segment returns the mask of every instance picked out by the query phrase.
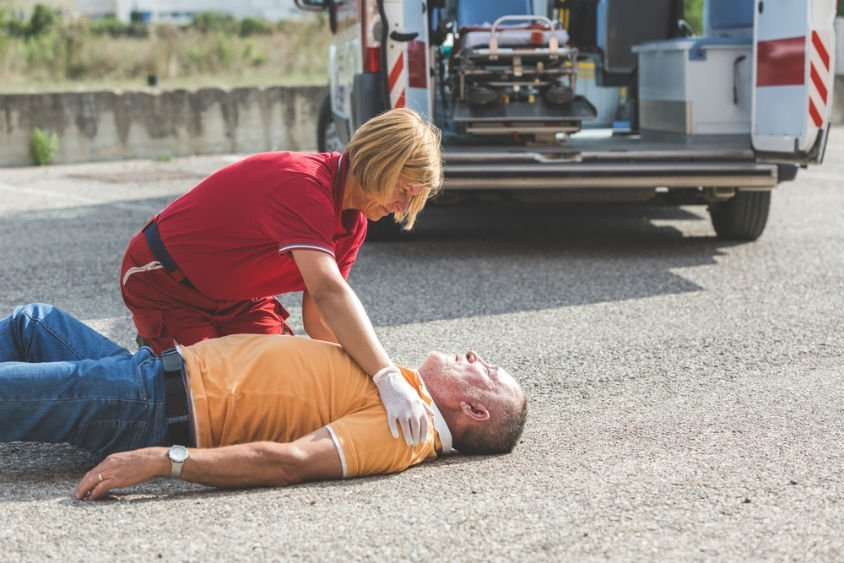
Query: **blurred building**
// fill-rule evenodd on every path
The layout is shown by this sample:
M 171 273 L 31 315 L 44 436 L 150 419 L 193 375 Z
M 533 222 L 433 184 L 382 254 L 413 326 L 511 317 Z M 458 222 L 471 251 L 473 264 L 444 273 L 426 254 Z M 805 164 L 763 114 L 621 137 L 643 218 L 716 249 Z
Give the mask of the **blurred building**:
M 167 23 L 182 24 L 189 23 L 198 12 L 214 12 L 227 14 L 240 19 L 247 17 L 257 17 L 273 20 L 300 18 L 305 13 L 296 8 L 293 0 L 141 0 L 75 0 L 74 9 L 79 15 L 92 18 L 116 17 L 119 21 L 128 22 L 133 18 L 146 23 Z

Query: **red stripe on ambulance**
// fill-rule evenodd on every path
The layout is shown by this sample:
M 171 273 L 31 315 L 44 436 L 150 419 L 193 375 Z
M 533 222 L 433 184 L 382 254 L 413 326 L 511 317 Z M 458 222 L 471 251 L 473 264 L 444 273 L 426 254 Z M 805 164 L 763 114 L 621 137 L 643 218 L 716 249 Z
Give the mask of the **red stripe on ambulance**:
M 427 88 L 427 78 L 428 74 L 426 66 L 426 44 L 422 41 L 414 40 L 409 42 L 407 47 L 408 59 L 408 75 L 410 88 Z
M 757 42 L 757 87 L 774 86 L 803 85 L 805 80 L 805 36 Z
M 389 76 L 389 85 L 391 91 L 394 88 L 400 76 L 403 69 L 403 53 L 400 53 L 391 70 Z
M 809 105 L 809 113 L 815 126 L 820 128 L 823 124 L 823 119 L 816 108 L 812 100 L 810 98 Z
M 405 95 L 405 88 L 399 84 L 399 79 L 401 78 L 404 68 L 404 56 L 403 52 L 400 52 L 390 71 L 389 78 L 389 84 L 390 96 L 393 108 L 398 108 L 405 107 L 406 100 Z
M 829 54 L 820 37 L 817 31 L 812 31 L 812 44 L 815 50 L 820 57 L 824 65 L 826 70 L 828 71 L 830 66 L 830 59 Z
M 831 79 L 829 50 L 825 41 L 826 37 L 813 30 L 811 36 L 811 51 L 809 61 L 809 73 L 810 77 L 809 94 L 809 115 L 815 127 L 822 128 L 824 123 L 824 117 L 828 112 L 829 86 Z
M 812 82 L 817 91 L 820 95 L 821 99 L 825 104 L 827 101 L 827 97 L 828 93 L 826 88 L 823 82 L 814 65 L 812 65 L 810 70 L 810 74 Z

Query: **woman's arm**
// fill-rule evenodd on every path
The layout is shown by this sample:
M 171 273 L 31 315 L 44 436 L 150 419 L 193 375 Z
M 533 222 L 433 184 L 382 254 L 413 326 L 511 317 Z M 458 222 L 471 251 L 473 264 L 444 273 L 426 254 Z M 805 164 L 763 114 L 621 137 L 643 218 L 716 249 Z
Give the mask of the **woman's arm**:
M 378 339 L 366 312 L 357 296 L 342 276 L 332 256 L 319 251 L 296 249 L 292 254 L 305 283 L 307 291 L 323 320 L 341 345 L 367 374 L 372 375 L 393 363 Z
M 337 338 L 323 320 L 319 310 L 308 292 L 304 291 L 302 301 L 302 314 L 304 329 L 311 338 L 336 343 L 338 342 Z
M 336 337 L 337 341 L 365 372 L 374 379 L 387 414 L 387 422 L 394 437 L 398 438 L 400 425 L 405 442 L 409 445 L 414 445 L 427 438 L 429 421 L 428 416 L 430 409 L 393 364 L 377 337 L 361 302 L 342 276 L 333 257 L 320 251 L 297 249 L 292 252 L 307 289 L 324 321 Z

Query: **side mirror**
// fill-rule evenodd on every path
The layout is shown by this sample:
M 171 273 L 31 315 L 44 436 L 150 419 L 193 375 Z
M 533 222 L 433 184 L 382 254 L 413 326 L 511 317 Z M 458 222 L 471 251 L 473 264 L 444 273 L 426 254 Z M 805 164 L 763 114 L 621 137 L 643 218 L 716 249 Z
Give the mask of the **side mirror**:
M 300 9 L 307 11 L 323 11 L 329 7 L 329 0 L 294 0 L 295 5 Z

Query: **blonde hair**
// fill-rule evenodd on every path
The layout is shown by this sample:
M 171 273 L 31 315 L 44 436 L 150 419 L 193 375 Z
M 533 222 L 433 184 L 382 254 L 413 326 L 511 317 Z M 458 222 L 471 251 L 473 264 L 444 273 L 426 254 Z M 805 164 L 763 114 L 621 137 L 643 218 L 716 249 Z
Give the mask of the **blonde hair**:
M 404 223 L 404 230 L 410 230 L 428 200 L 439 192 L 443 183 L 443 169 L 440 130 L 414 111 L 406 108 L 399 108 L 387 111 L 365 122 L 353 135 L 346 148 L 352 172 L 364 191 L 377 196 L 387 196 L 396 186 L 400 179 L 417 186 L 425 187 L 420 195 L 412 197 L 405 212 L 396 212 L 393 217 L 397 223 Z

